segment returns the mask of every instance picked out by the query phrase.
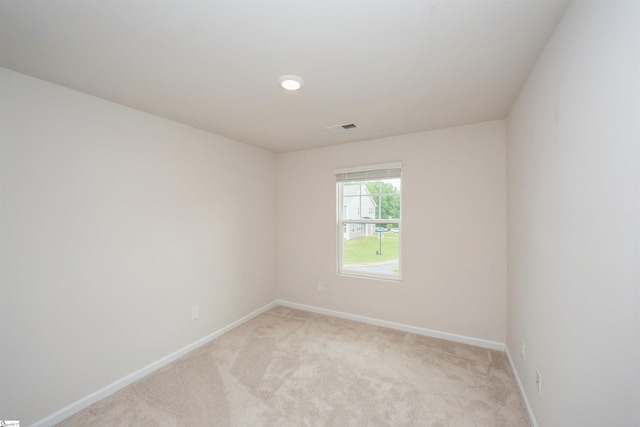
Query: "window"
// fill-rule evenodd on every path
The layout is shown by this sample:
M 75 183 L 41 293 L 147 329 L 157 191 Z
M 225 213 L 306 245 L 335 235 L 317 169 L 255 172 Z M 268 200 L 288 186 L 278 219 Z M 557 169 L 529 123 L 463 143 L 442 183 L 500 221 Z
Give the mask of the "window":
M 337 186 L 338 274 L 396 280 L 400 280 L 401 198 L 401 162 L 379 165 L 335 170 Z

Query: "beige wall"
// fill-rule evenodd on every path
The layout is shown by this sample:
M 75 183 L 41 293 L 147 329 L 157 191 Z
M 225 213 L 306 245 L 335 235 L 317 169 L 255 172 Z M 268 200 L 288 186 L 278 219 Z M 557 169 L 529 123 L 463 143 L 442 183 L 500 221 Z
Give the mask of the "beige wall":
M 640 394 L 640 72 L 640 2 L 574 2 L 570 6 L 544 51 L 508 118 L 508 272 L 508 348 L 539 426 L 638 426 Z M 535 380 L 536 368 L 542 373 L 542 395 L 538 396 Z M 526 341 L 526 361 L 520 358 L 520 339 Z
M 0 320 L 0 414 L 7 419 L 20 419 L 26 426 L 227 325 L 275 299 L 275 160 L 273 154 L 0 68 L 1 166 L 2 203 L 0 212 L 2 240 Z M 191 322 L 191 306 L 200 307 L 200 320 Z
M 506 314 L 506 134 L 504 120 L 486 123 L 278 155 L 278 266 L 277 270 L 279 298 L 297 303 L 486 340 L 504 342 Z M 398 283 L 337 276 L 336 271 L 336 191 L 333 169 L 337 168 L 398 161 L 403 162 L 402 203 L 402 282 Z M 324 282 L 324 293 L 317 290 L 318 281 Z

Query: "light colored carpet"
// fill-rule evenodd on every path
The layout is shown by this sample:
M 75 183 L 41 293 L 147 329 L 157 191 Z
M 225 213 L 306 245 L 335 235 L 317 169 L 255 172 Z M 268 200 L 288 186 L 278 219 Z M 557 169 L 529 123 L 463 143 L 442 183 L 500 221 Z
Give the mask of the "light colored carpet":
M 255 318 L 204 346 L 65 420 L 58 426 L 304 426 L 490 426 L 529 427 L 528 418 L 504 353 L 278 306 Z

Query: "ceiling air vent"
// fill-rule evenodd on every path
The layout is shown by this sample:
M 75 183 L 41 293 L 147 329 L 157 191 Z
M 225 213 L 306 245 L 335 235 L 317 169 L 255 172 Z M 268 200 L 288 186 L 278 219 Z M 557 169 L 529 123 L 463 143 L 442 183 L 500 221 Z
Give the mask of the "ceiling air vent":
M 357 125 L 354 123 L 349 123 L 345 124 L 337 125 L 326 127 L 328 131 L 333 133 L 340 132 L 357 128 Z

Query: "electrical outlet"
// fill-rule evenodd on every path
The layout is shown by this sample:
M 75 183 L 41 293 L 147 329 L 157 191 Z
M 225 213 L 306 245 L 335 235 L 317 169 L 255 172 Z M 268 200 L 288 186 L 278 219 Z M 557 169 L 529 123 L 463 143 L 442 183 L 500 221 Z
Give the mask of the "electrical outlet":
M 199 308 L 200 307 L 196 306 L 192 308 L 191 313 L 191 319 L 192 321 L 198 319 L 199 317 Z
M 526 349 L 525 342 L 522 338 L 521 343 L 521 354 L 522 360 L 525 360 L 526 358 Z
M 324 283 L 322 282 L 318 282 L 318 290 L 322 292 L 323 290 L 324 292 Z
M 540 373 L 539 369 L 536 369 L 536 382 L 538 389 L 538 395 L 541 395 L 542 393 L 542 392 L 541 373 Z

